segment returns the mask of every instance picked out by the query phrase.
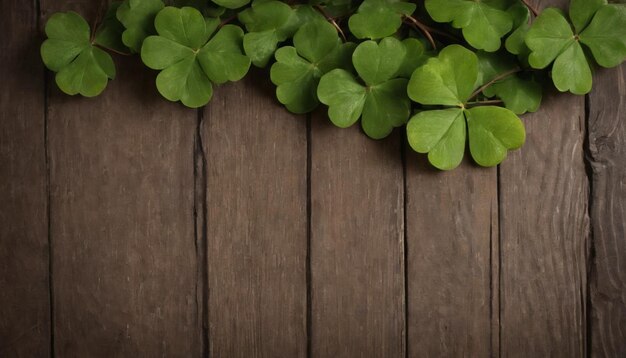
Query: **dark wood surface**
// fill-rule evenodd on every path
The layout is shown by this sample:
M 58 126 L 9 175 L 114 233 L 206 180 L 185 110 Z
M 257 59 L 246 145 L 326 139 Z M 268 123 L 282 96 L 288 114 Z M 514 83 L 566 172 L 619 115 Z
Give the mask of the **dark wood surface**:
M 587 98 L 548 92 L 540 112 L 523 116 L 528 134 L 527 144 L 498 168 L 482 169 L 467 160 L 455 172 L 433 171 L 424 158 L 408 149 L 402 130 L 381 141 L 368 140 L 357 127 L 343 130 L 330 125 L 322 109 L 309 116 L 291 115 L 275 102 L 267 72 L 254 69 L 245 81 L 219 87 L 211 104 L 198 112 L 161 99 L 154 87 L 155 73 L 144 68 L 136 58 L 117 58 L 119 76 L 99 98 L 87 99 L 62 95 L 38 59 L 42 23 L 54 11 L 75 9 L 90 17 L 97 13 L 97 2 L 86 0 L 43 0 L 39 3 L 8 0 L 0 3 L 0 28 L 5 33 L 0 46 L 0 357 L 489 357 L 622 357 L 626 355 L 626 181 L 626 67 L 596 71 L 594 90 Z M 536 7 L 563 6 L 567 0 L 535 1 Z
M 44 74 L 38 55 L 41 38 L 39 33 L 37 9 L 33 1 L 3 0 L 0 4 L 0 30 L 6 35 L 0 43 L 0 357 L 21 356 L 49 357 L 50 332 L 48 212 L 45 129 L 44 113 L 45 109 Z
M 592 248 L 590 260 L 591 280 L 590 279 L 591 352 L 594 357 L 626 357 L 626 287 L 626 219 L 626 64 L 615 70 L 601 70 L 596 73 L 594 92 L 590 94 L 588 105 L 588 150 L 589 170 L 592 175 L 592 194 L 590 198 L 591 214 L 591 240 Z

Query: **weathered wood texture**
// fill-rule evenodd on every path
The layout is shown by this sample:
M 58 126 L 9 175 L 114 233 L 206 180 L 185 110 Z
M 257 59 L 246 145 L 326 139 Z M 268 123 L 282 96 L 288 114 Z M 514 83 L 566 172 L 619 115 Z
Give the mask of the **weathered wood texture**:
M 583 97 L 566 94 L 546 93 L 539 112 L 524 116 L 528 140 L 522 150 L 510 154 L 500 169 L 500 188 L 501 306 L 501 356 L 524 356 L 582 357 L 586 352 L 587 247 L 588 243 L 588 182 L 584 163 L 585 102 Z M 540 9 L 549 6 L 566 7 L 567 0 L 537 1 Z
M 307 242 L 307 145 L 306 118 L 290 114 L 276 103 L 268 73 L 253 70 L 249 77 L 242 82 L 221 87 L 204 113 L 202 136 L 206 161 L 208 268 L 209 344 L 211 357 L 305 357 L 307 350 L 306 314 L 307 300 L 306 272 Z
M 137 58 L 118 59 L 119 76 L 100 98 L 88 99 L 61 95 L 50 75 L 47 95 L 38 50 L 40 43 L 37 27 L 55 10 L 77 10 L 92 20 L 100 3 L 87 0 L 42 0 L 39 21 L 35 2 L 1 1 L 0 28 L 5 33 L 0 46 L 0 357 L 389 357 L 456 356 L 481 357 L 626 357 L 626 214 L 626 124 L 626 68 L 597 71 L 594 92 L 587 98 L 549 92 L 539 113 L 524 116 L 528 134 L 527 145 L 512 154 L 499 170 L 478 168 L 468 160 L 454 172 L 436 172 L 403 144 L 401 130 L 382 142 L 367 139 L 357 127 L 343 131 L 330 125 L 323 109 L 308 118 L 290 114 L 275 102 L 267 71 L 253 70 L 245 81 L 218 87 L 209 107 L 198 112 L 163 100 L 154 88 L 154 72 L 146 69 Z M 536 1 L 537 7 L 564 6 L 568 0 Z
M 3 0 L 0 4 L 0 31 L 4 34 L 0 43 L 0 357 L 32 356 L 47 357 L 50 349 L 49 314 L 46 174 L 45 151 L 44 98 L 44 70 L 38 58 L 39 39 L 37 10 L 33 1 Z
M 194 140 L 197 122 L 197 113 L 160 99 L 155 89 L 153 73 L 144 69 L 135 57 L 118 62 L 118 80 L 111 83 L 103 95 L 95 99 L 73 98 L 62 94 L 54 85 L 50 91 L 48 112 L 51 207 L 51 224 L 54 352 L 58 357 L 135 356 L 198 356 L 201 349 L 200 305 L 197 300 L 198 281 L 194 229 Z M 53 1 L 47 0 L 43 8 L 47 13 L 64 9 L 77 9 L 92 15 L 99 2 Z
M 400 145 L 400 137 L 397 133 L 385 141 L 371 141 L 356 127 L 346 130 L 335 129 L 324 115 L 315 115 L 312 120 L 311 137 L 311 230 L 310 241 L 311 263 L 311 351 L 313 357 L 403 357 L 405 349 L 404 268 L 403 239 L 404 235 L 403 216 L 403 176 Z
M 594 91 L 589 95 L 588 110 L 588 131 L 589 159 L 593 176 L 591 206 L 593 251 L 591 259 L 592 268 L 590 285 L 591 305 L 591 356 L 596 357 L 626 357 L 626 272 L 623 268 L 626 264 L 626 64 L 615 70 L 599 70 L 594 81 Z
M 451 356 L 484 357 L 492 355 L 492 340 L 495 334 L 497 352 L 497 282 L 492 282 L 492 274 L 497 281 L 498 250 L 497 244 L 498 224 L 497 181 L 496 170 L 481 168 L 470 163 L 469 158 L 456 170 L 449 172 L 436 171 L 427 162 L 425 156 L 417 154 L 407 149 L 407 239 L 408 331 L 408 350 L 411 357 Z

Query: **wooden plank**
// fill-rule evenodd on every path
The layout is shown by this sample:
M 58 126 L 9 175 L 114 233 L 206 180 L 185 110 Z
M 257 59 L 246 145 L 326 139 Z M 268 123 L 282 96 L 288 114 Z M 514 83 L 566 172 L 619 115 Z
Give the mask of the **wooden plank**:
M 173 356 L 187 357 L 199 355 L 202 347 L 201 310 L 197 295 L 200 288 L 194 229 L 194 143 L 197 123 L 197 112 L 166 101 L 157 94 L 154 83 L 154 74 L 143 67 L 137 57 L 118 61 L 118 77 L 100 98 L 88 99 L 63 95 L 53 84 L 49 100 L 49 147 L 51 178 L 51 225 L 53 293 L 54 352 L 56 356 L 95 357 L 135 356 L 142 357 Z M 43 5 L 46 12 L 74 9 L 92 15 L 99 1 L 48 1 Z
M 368 138 L 356 127 L 343 131 L 330 124 L 325 114 L 321 111 L 313 117 L 311 132 L 311 226 L 310 242 L 311 268 L 311 354 L 315 357 L 402 357 L 405 351 L 405 339 L 403 221 L 403 175 L 399 133 L 383 141 L 375 141 Z
M 591 310 L 591 357 L 626 357 L 626 272 L 622 268 L 626 263 L 626 64 L 616 69 L 597 71 L 594 80 L 594 90 L 589 96 L 588 138 L 589 156 L 593 177 L 591 207 L 591 217 L 593 241 L 592 272 L 590 280 Z
M 207 200 L 209 316 L 210 321 L 209 332 L 210 355 L 216 357 L 305 357 L 307 344 L 306 327 L 307 184 L 307 159 L 306 122 L 304 117 L 292 115 L 276 103 L 268 74 L 254 69 L 244 81 L 216 88 L 215 97 L 205 111 L 202 132 L 207 164 Z
M 469 157 L 459 168 L 449 172 L 440 172 L 428 164 L 426 157 L 407 149 L 407 216 L 408 353 L 410 357 L 437 356 L 451 356 L 483 357 L 492 356 L 497 352 L 498 336 L 497 276 L 498 262 L 498 214 L 496 170 L 482 168 L 470 163 Z
M 523 356 L 580 357 L 586 354 L 586 265 L 588 230 L 588 182 L 584 164 L 585 97 L 559 93 L 546 93 L 540 112 L 523 117 L 527 131 L 527 142 L 522 150 L 514 153 L 502 164 L 500 172 L 501 282 L 501 356 Z M 567 7 L 568 0 L 536 1 L 540 9 L 550 6 Z
M 0 43 L 0 135 L 0 357 L 46 357 L 50 356 L 49 315 L 46 165 L 45 160 L 44 87 L 44 73 L 39 57 L 38 15 L 35 1 L 3 0 L 0 4 L 0 30 L 4 35 Z

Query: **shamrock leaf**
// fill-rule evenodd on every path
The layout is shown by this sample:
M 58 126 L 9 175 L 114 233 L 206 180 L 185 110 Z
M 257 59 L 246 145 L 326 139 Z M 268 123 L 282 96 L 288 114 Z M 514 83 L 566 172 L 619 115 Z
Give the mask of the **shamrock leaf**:
M 117 17 L 126 29 L 122 35 L 122 42 L 129 48 L 136 52 L 140 52 L 143 41 L 146 37 L 155 33 L 154 24 L 155 17 L 164 6 L 162 0 L 125 0 L 117 11 Z
M 46 24 L 45 31 L 48 38 L 41 46 L 41 53 L 42 59 L 47 68 L 57 73 L 55 77 L 56 83 L 62 91 L 70 95 L 80 94 L 86 97 L 98 96 L 106 87 L 109 79 L 115 79 L 115 66 L 110 55 L 93 45 L 90 39 L 90 27 L 81 16 L 74 12 L 55 13 Z
M 317 86 L 322 75 L 336 68 L 347 68 L 350 63 L 350 57 L 354 48 L 353 43 L 341 44 L 336 29 L 326 21 L 314 21 L 303 25 L 294 36 L 294 47 L 288 46 L 280 48 L 275 55 L 277 62 L 271 67 L 271 81 L 278 86 L 276 92 L 278 100 L 294 113 L 303 113 L 310 112 L 318 105 L 317 92 Z
M 243 54 L 242 47 L 243 31 L 235 25 L 225 25 L 211 38 L 212 34 L 217 27 L 217 19 L 207 21 L 197 9 L 189 7 L 177 8 L 167 6 L 155 17 L 155 26 L 158 36 L 149 36 L 144 41 L 141 52 L 142 61 L 149 67 L 156 70 L 162 70 L 157 77 L 156 83 L 158 91 L 169 101 L 181 101 L 184 105 L 194 108 L 207 104 L 212 96 L 212 83 L 222 83 L 241 79 L 249 70 L 250 60 Z
M 250 8 L 245 10 L 239 14 L 239 20 L 245 25 L 248 32 L 244 35 L 243 45 L 245 52 L 250 58 L 255 66 L 264 67 L 271 58 L 275 51 L 279 42 L 281 42 L 292 36 L 297 28 L 294 24 L 298 16 L 294 10 L 288 5 L 280 1 L 255 1 Z
M 250 3 L 250 0 L 210 0 L 213 2 L 225 8 L 232 9 L 236 9 L 241 7 Z
M 359 39 L 367 38 L 374 39 L 378 39 L 392 35 L 399 29 L 402 23 L 402 17 L 405 15 L 410 15 L 416 10 L 416 5 L 408 2 L 402 2 L 398 0 L 365 0 L 359 7 L 356 14 L 352 15 L 349 20 L 349 27 L 351 32 Z
M 469 132 L 469 144 L 472 157 L 480 166 L 490 167 L 498 165 L 506 158 L 508 151 L 520 148 L 525 143 L 525 132 L 524 125 L 514 113 L 507 109 L 499 107 L 489 106 L 471 108 L 464 111 L 468 126 Z
M 497 51 L 501 45 L 501 38 L 511 30 L 513 25 L 513 20 L 510 14 L 506 11 L 513 2 L 513 0 L 484 0 L 480 1 L 470 0 L 426 0 L 425 3 L 427 11 L 433 19 L 438 22 L 452 22 L 453 27 L 461 29 L 464 37 L 470 45 L 476 48 L 491 52 Z
M 467 101 L 474 90 L 478 75 L 478 59 L 475 54 L 461 46 L 453 45 L 447 47 L 441 51 L 438 57 L 429 59 L 425 65 L 418 68 L 412 75 L 408 88 L 408 95 L 414 101 L 426 105 L 440 105 L 457 106 L 461 105 Z
M 353 64 L 364 84 L 360 82 L 350 73 L 342 69 L 336 69 L 329 72 L 322 77 L 319 83 L 317 94 L 320 101 L 329 106 L 329 117 L 336 126 L 344 128 L 353 125 L 360 117 L 363 130 L 370 137 L 376 139 L 383 138 L 390 134 L 393 128 L 403 125 L 410 115 L 410 102 L 406 97 L 407 79 L 396 78 L 397 73 L 402 65 L 406 50 L 402 42 L 394 38 L 388 37 L 377 43 L 373 41 L 366 41 L 360 44 L 355 50 L 352 57 Z
M 530 74 L 520 73 L 521 70 L 513 59 L 501 53 L 487 53 L 482 51 L 477 53 L 479 60 L 479 74 L 476 86 L 477 87 L 490 83 L 482 92 L 486 97 L 497 97 L 501 99 L 506 107 L 516 114 L 523 114 L 527 112 L 533 112 L 537 111 L 541 103 L 542 97 L 542 88 L 540 84 L 534 80 L 534 76 Z
M 416 69 L 425 63 L 428 58 L 427 54 L 426 56 L 424 45 L 418 40 L 414 38 L 408 38 L 402 41 L 404 45 L 406 50 L 406 54 L 403 62 L 399 70 L 397 76 L 405 78 L 410 78 L 415 69 Z
M 313 5 L 321 6 L 327 14 L 335 18 L 346 16 L 353 12 L 353 5 L 351 0 L 312 0 L 308 2 Z
M 618 5 L 608 5 L 595 1 L 584 3 L 574 0 L 570 12 L 577 34 L 573 33 L 572 28 L 562 12 L 556 9 L 547 9 L 538 17 L 526 36 L 526 43 L 532 52 L 529 57 L 529 62 L 532 67 L 539 69 L 545 68 L 553 62 L 552 73 L 553 82 L 558 89 L 563 92 L 569 91 L 575 94 L 585 94 L 591 91 L 592 85 L 592 75 L 591 68 L 584 51 L 582 45 L 588 48 L 598 64 L 604 67 L 613 67 L 619 65 L 626 56 L 626 7 Z
M 587 46 L 591 51 L 595 59 L 600 66 L 608 68 L 617 66 L 623 61 L 626 56 L 626 6 L 622 5 L 604 5 L 595 14 L 589 25 L 580 35 L 580 42 Z
M 513 25 L 514 31 L 510 34 L 505 42 L 505 46 L 508 52 L 525 57 L 527 57 L 530 51 L 529 50 L 525 43 L 525 38 L 527 33 L 530 28 L 529 19 L 530 21 L 530 11 L 527 6 L 520 2 L 517 2 L 507 10 L 513 19 Z
M 494 106 L 469 107 L 475 103 L 469 102 L 476 94 L 476 89 L 491 74 L 487 73 L 479 76 L 479 60 L 474 53 L 458 45 L 452 45 L 443 49 L 437 58 L 429 59 L 425 65 L 415 70 L 409 82 L 407 91 L 411 99 L 424 105 L 441 105 L 443 109 L 422 111 L 411 118 L 407 126 L 407 135 L 410 146 L 418 153 L 428 153 L 429 162 L 441 170 L 450 170 L 461 164 L 466 144 L 466 138 L 469 134 L 470 151 L 475 161 L 482 166 L 495 166 L 505 159 L 508 151 L 521 147 L 525 140 L 525 132 L 523 124 L 515 114 L 508 109 Z
M 413 150 L 419 153 L 428 154 L 429 162 L 439 169 L 444 170 L 450 170 L 456 168 L 461 162 L 463 158 L 466 144 L 466 124 L 462 109 L 458 108 L 450 108 L 448 109 L 427 111 L 421 112 L 412 118 L 407 125 L 407 135 L 409 143 Z
M 107 49 L 110 49 L 122 53 L 128 53 L 129 49 L 123 43 L 121 39 L 125 28 L 117 18 L 116 13 L 122 2 L 112 2 L 109 6 L 101 24 L 96 32 L 94 40 L 95 43 Z

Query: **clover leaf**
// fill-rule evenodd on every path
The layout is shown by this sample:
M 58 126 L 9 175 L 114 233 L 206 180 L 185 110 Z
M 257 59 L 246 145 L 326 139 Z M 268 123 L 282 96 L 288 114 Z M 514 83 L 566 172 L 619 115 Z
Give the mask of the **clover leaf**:
M 95 43 L 105 48 L 124 54 L 129 54 L 130 50 L 121 40 L 122 34 L 125 30 L 123 24 L 117 19 L 116 14 L 117 10 L 122 4 L 122 2 L 113 2 L 109 5 L 102 22 L 98 27 L 95 35 L 94 42 Z
M 411 99 L 423 105 L 441 105 L 442 109 L 422 111 L 411 118 L 407 126 L 407 135 L 410 146 L 418 153 L 428 153 L 429 162 L 441 170 L 452 170 L 462 162 L 468 135 L 471 155 L 478 164 L 484 166 L 495 166 L 505 159 L 508 151 L 521 147 L 525 140 L 525 131 L 521 120 L 509 109 L 492 106 L 471 107 L 470 101 L 481 81 L 479 77 L 479 60 L 474 53 L 458 45 L 452 45 L 443 49 L 437 58 L 429 59 L 427 63 L 413 72 L 407 91 Z
M 106 87 L 109 79 L 114 79 L 116 73 L 114 64 L 110 55 L 94 45 L 90 37 L 90 28 L 88 24 L 81 16 L 74 12 L 55 13 L 48 21 L 45 27 L 45 32 L 48 37 L 41 46 L 41 56 L 46 67 L 56 73 L 55 80 L 60 89 L 67 94 L 71 95 L 80 94 L 86 97 L 93 97 L 99 95 Z
M 242 52 L 243 29 L 233 25 L 225 25 L 216 34 L 211 37 L 218 26 L 218 19 L 205 19 L 197 9 L 189 7 L 178 8 L 166 7 L 158 13 L 155 19 L 155 26 L 158 36 L 149 36 L 144 41 L 141 52 L 142 61 L 150 68 L 161 71 L 157 77 L 156 83 L 158 91 L 169 101 L 181 101 L 184 105 L 194 108 L 207 104 L 212 96 L 212 83 L 223 83 L 227 81 L 236 81 L 244 77 L 250 67 L 250 61 Z
M 294 46 L 288 46 L 280 48 L 275 55 L 277 62 L 273 64 L 270 72 L 272 82 L 277 85 L 276 93 L 278 100 L 294 113 L 303 113 L 310 112 L 318 105 L 317 88 L 321 76 L 333 69 L 340 68 L 348 68 L 350 64 L 350 57 L 354 48 L 352 43 L 342 44 L 338 37 L 337 30 L 329 23 L 325 21 L 312 21 L 301 27 L 293 38 Z
M 159 12 L 164 7 L 164 3 L 160 0 L 125 0 L 117 11 L 117 17 L 126 29 L 122 35 L 122 42 L 135 52 L 140 52 L 142 44 L 145 38 L 155 33 L 154 22 L 156 16 Z
M 608 5 L 603 2 L 592 1 L 583 4 L 582 0 L 573 0 L 570 12 L 570 17 L 574 23 L 576 34 L 572 31 L 572 27 L 561 11 L 553 8 L 546 9 L 536 20 L 528 32 L 525 42 L 532 51 L 529 57 L 529 62 L 532 67 L 542 69 L 553 63 L 552 72 L 553 81 L 558 90 L 564 92 L 569 91 L 575 94 L 585 94 L 590 92 L 592 87 L 592 76 L 591 67 L 582 45 L 587 47 L 598 64 L 604 67 L 613 67 L 619 65 L 626 56 L 626 7 L 622 5 Z
M 410 114 L 410 102 L 406 96 L 407 79 L 395 77 L 403 64 L 406 51 L 405 46 L 398 40 L 391 37 L 383 38 L 379 43 L 370 40 L 362 43 L 356 48 L 352 56 L 353 65 L 363 82 L 358 81 L 351 73 L 343 69 L 336 69 L 329 72 L 322 77 L 319 83 L 317 94 L 320 101 L 329 106 L 328 114 L 332 122 L 337 126 L 343 128 L 351 126 L 360 118 L 362 127 L 365 133 L 372 138 L 379 139 L 388 136 L 394 128 L 403 125 L 407 120 Z
M 277 48 L 278 43 L 284 41 L 295 33 L 298 26 L 294 26 L 294 22 L 297 22 L 297 13 L 288 5 L 280 1 L 254 1 L 251 8 L 245 10 L 239 14 L 239 20 L 245 25 L 248 32 L 244 35 L 243 45 L 245 52 L 250 58 L 253 64 L 258 67 L 262 67 L 266 66 Z
M 410 15 L 416 10 L 416 5 L 408 2 L 404 2 L 397 0 L 365 0 L 359 7 L 356 14 L 352 15 L 349 20 L 349 26 L 350 30 L 357 38 L 362 39 L 366 38 L 373 39 L 378 39 L 392 35 L 399 29 L 402 23 L 402 17 L 405 15 Z
M 213 2 L 225 8 L 232 9 L 236 9 L 241 7 L 250 3 L 250 0 L 210 0 Z
M 480 51 L 477 55 L 479 59 L 479 74 L 476 86 L 477 87 L 490 83 L 482 92 L 488 98 L 495 97 L 500 98 L 503 102 L 505 106 L 516 114 L 523 114 L 527 112 L 533 112 L 537 111 L 541 103 L 542 97 L 542 86 L 534 79 L 534 74 L 522 72 L 515 60 L 503 53 L 488 53 Z
M 506 40 L 505 45 L 507 51 L 513 54 L 522 56 L 526 60 L 527 57 L 530 51 L 525 43 L 525 38 L 530 26 L 529 22 L 531 13 L 527 6 L 520 2 L 519 1 L 507 10 L 513 19 L 513 30 Z
M 438 22 L 452 22 L 452 26 L 462 30 L 463 35 L 469 44 L 475 48 L 491 52 L 497 51 L 501 45 L 501 38 L 511 30 L 513 25 L 513 20 L 510 14 L 506 10 L 513 4 L 514 0 L 484 0 L 480 1 L 470 0 L 426 0 L 425 5 L 428 12 L 433 19 Z

